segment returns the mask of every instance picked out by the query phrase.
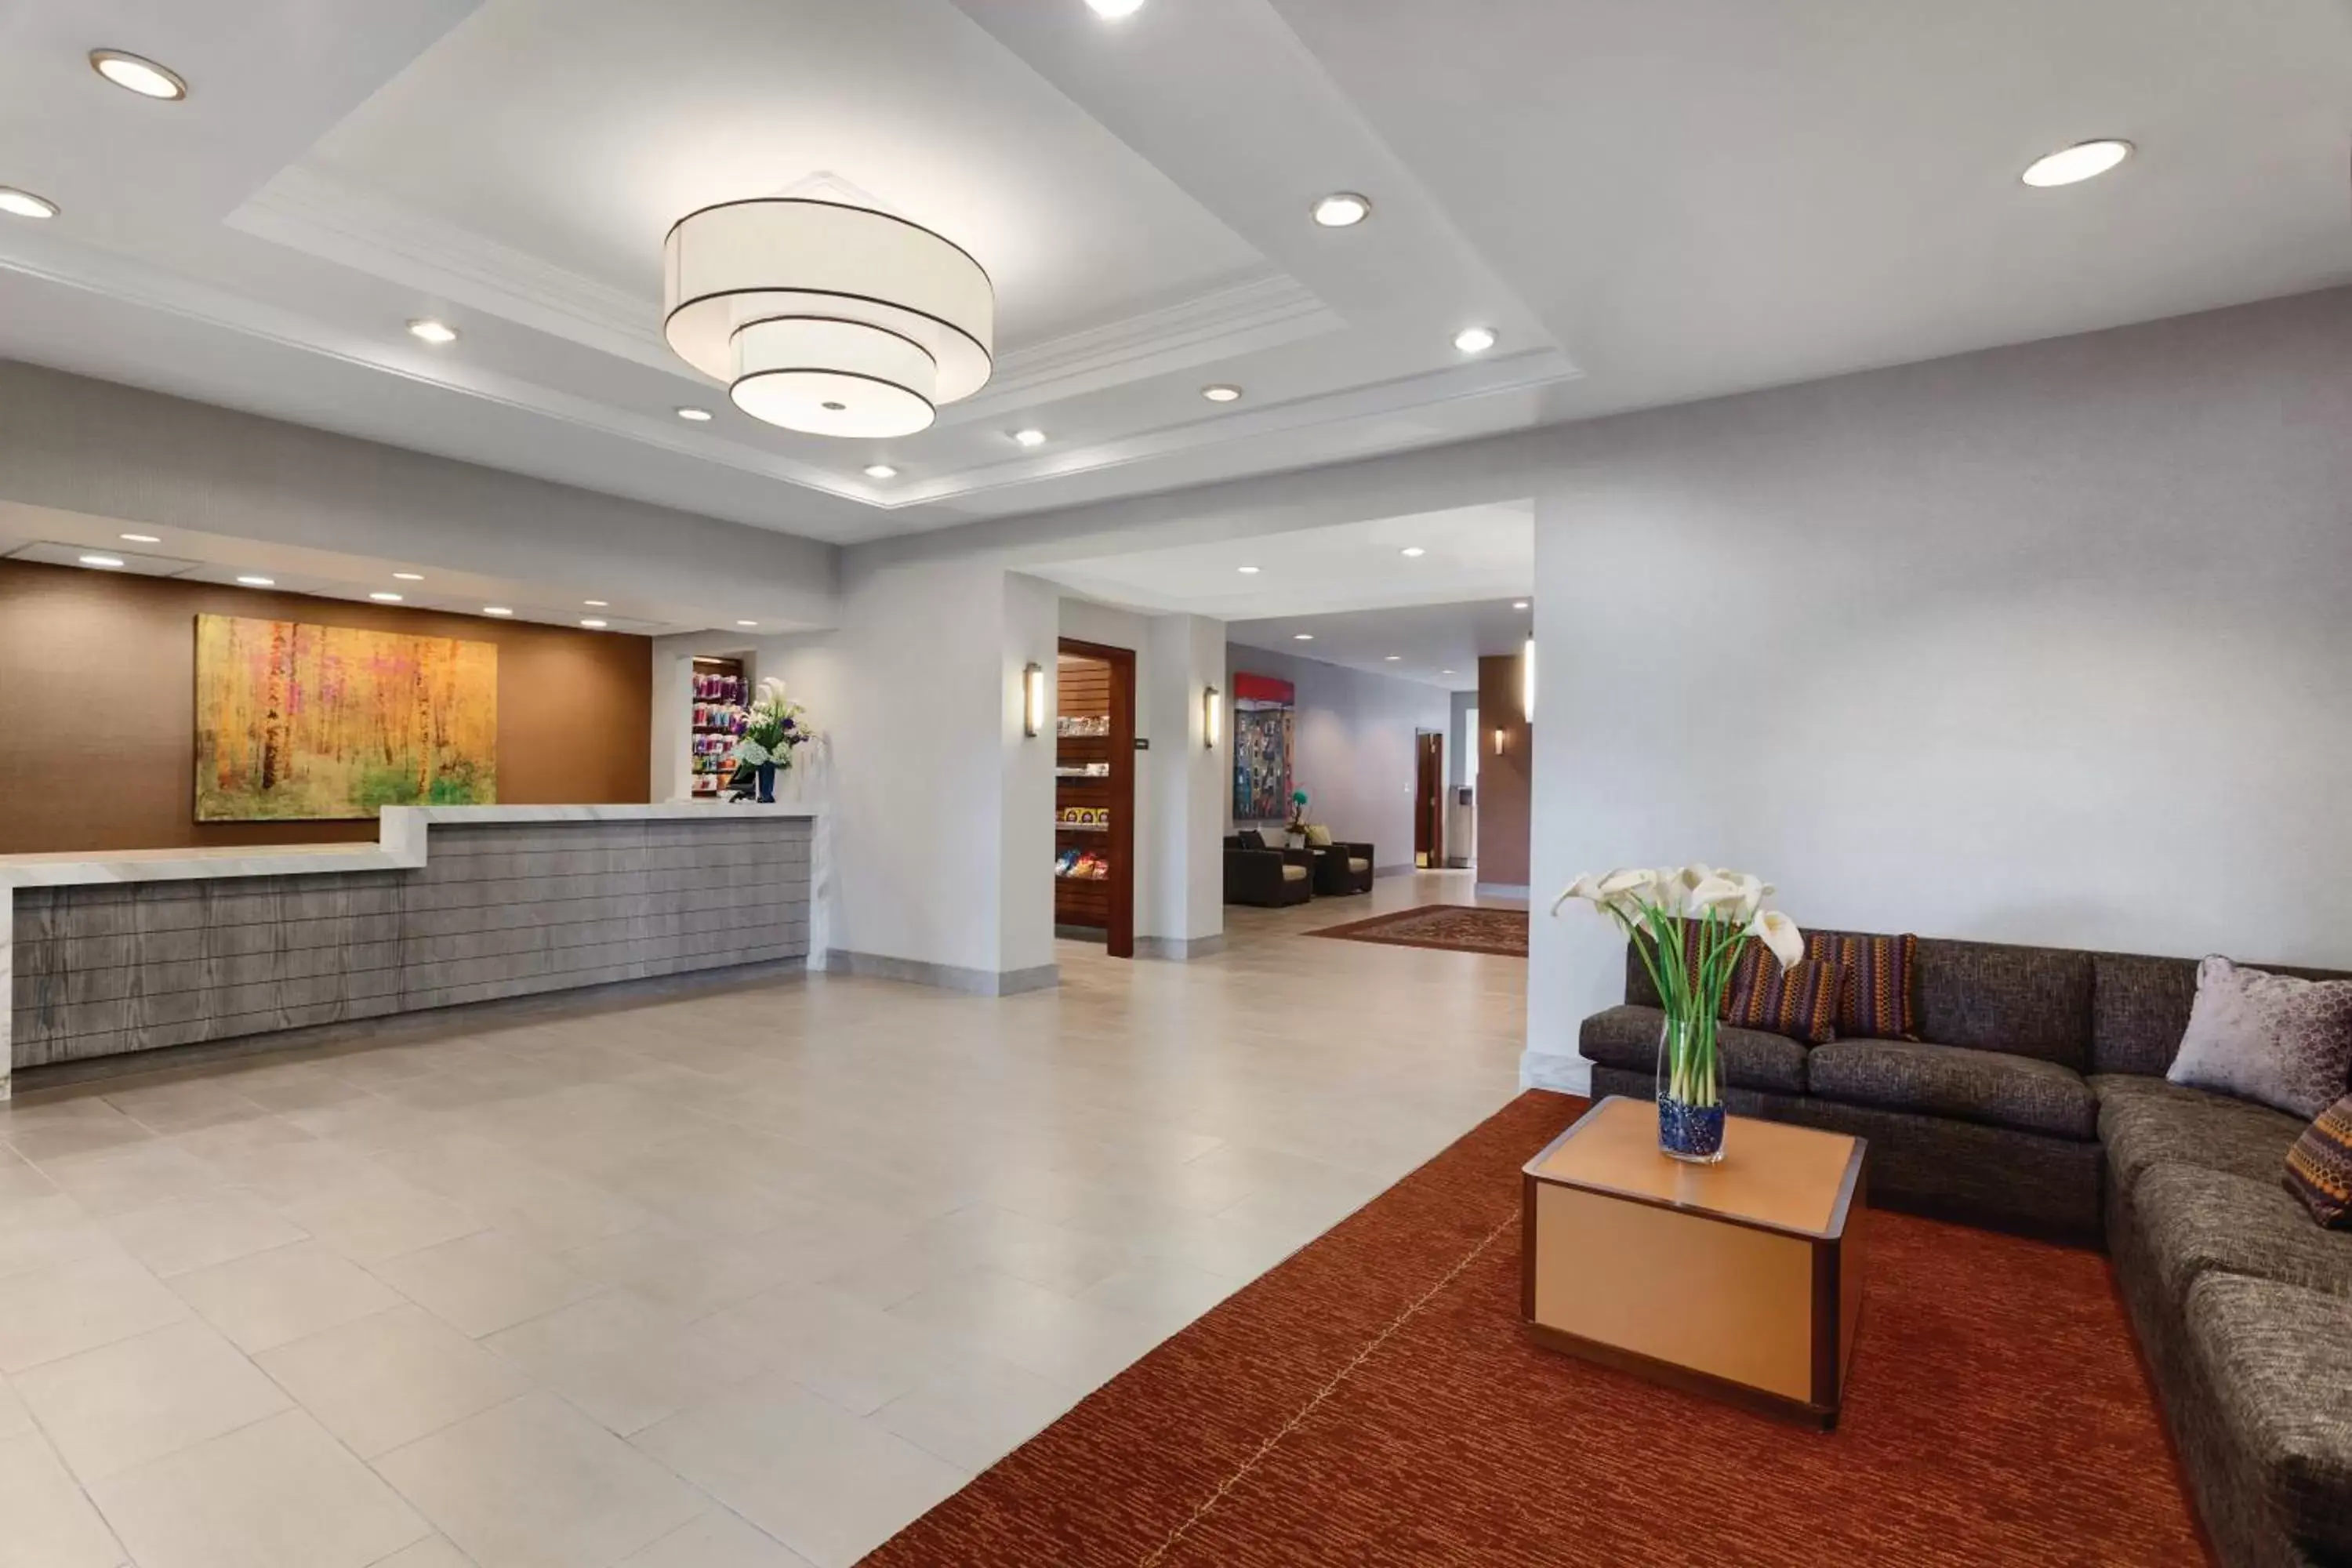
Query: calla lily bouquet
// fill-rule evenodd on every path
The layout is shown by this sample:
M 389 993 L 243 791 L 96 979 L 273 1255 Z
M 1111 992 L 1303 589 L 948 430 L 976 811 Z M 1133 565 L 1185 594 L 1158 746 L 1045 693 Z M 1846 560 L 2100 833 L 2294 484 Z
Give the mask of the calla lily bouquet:
M 1554 900 L 1552 914 L 1571 900 L 1587 901 L 1625 933 L 1646 967 L 1668 1019 L 1662 1043 L 1661 1100 L 1703 1110 L 1720 1106 L 1720 1080 L 1716 1054 L 1717 1017 L 1741 948 L 1752 937 L 1786 966 L 1792 966 L 1805 956 L 1803 934 L 1787 914 L 1763 907 L 1775 889 L 1753 875 L 1695 863 L 1680 868 L 1635 868 L 1580 876 Z
M 793 751 L 816 738 L 816 732 L 807 725 L 805 710 L 787 698 L 784 682 L 776 677 L 761 679 L 754 695 L 745 732 L 734 753 L 736 763 L 756 766 L 772 763 L 780 769 L 790 769 Z

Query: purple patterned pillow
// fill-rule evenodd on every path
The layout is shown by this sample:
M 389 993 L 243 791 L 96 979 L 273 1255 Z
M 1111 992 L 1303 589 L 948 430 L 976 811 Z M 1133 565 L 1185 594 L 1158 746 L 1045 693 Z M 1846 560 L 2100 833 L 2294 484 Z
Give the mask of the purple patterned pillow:
M 2201 961 L 2190 1018 L 2167 1079 L 2172 1083 L 2238 1096 L 2314 1120 L 2344 1095 L 2352 1078 L 2352 981 L 2309 981 L 2242 967 L 2217 954 Z

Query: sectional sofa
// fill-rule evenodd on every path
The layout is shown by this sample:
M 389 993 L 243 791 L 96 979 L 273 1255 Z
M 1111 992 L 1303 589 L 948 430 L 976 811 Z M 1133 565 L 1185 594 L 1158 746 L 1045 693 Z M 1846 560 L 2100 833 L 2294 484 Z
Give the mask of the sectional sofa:
M 1916 948 L 1916 1041 L 1842 1038 L 1811 1047 L 1780 1036 L 1726 1026 L 1718 1041 L 1730 1110 L 1862 1135 L 1871 1141 L 1874 1203 L 2059 1240 L 2106 1247 L 2204 1522 L 2224 1561 L 2236 1568 L 2315 1568 L 2352 1564 L 2352 1233 L 2322 1229 L 2281 1184 L 2287 1151 L 2306 1124 L 2292 1115 L 2164 1080 L 2196 994 L 2196 961 L 1927 939 Z M 1643 964 L 1629 951 L 1624 1003 L 1585 1020 L 1580 1039 L 1595 1093 L 1651 1097 L 1662 1012 Z M 2259 965 L 2307 978 L 2352 978 L 2328 972 Z

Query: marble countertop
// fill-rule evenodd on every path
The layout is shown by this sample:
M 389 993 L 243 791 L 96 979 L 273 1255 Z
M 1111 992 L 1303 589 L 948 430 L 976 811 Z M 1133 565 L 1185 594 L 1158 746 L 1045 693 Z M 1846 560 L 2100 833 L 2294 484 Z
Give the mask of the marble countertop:
M 814 817 L 806 807 L 744 803 L 675 802 L 646 805 L 600 805 L 389 806 L 381 809 L 379 842 L 0 855 L 0 889 L 416 868 L 425 863 L 427 828 L 433 825 L 516 825 L 577 822 Z M 0 923 L 5 923 L 6 909 L 0 904 Z

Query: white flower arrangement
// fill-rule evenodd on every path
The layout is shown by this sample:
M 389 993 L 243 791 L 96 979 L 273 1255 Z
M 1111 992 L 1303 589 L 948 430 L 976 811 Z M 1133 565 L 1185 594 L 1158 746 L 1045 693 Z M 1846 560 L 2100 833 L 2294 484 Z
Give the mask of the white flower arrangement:
M 1803 934 L 1787 914 L 1763 907 L 1775 889 L 1751 874 L 1696 863 L 1678 868 L 1633 868 L 1579 876 L 1550 906 L 1554 916 L 1570 899 L 1589 902 L 1624 933 L 1644 963 L 1668 1017 L 1663 1050 L 1666 1059 L 1666 1092 L 1684 1103 L 1706 1108 L 1719 1103 L 1720 1087 L 1716 1058 L 1716 1023 L 1742 943 L 1750 937 L 1761 942 L 1785 968 L 1805 957 Z
M 734 750 L 735 763 L 755 766 L 772 763 L 781 769 L 790 769 L 793 751 L 816 738 L 818 733 L 807 725 L 805 710 L 788 698 L 784 682 L 779 678 L 761 679 L 754 693 L 746 731 Z

